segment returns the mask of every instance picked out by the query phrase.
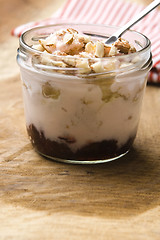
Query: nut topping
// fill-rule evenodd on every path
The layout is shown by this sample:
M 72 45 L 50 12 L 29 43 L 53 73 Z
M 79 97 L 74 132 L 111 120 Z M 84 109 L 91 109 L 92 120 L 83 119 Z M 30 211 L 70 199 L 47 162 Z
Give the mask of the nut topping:
M 39 45 L 33 45 L 32 47 L 37 50 L 41 51 L 48 54 L 54 58 L 51 58 L 45 54 L 42 54 L 39 58 L 41 62 L 46 65 L 52 65 L 58 67 L 64 68 L 71 67 L 75 67 L 80 69 L 79 72 L 87 74 L 91 72 L 93 73 L 97 73 L 114 70 L 116 66 L 113 62 L 112 56 L 123 55 L 135 52 L 137 50 L 129 44 L 129 42 L 124 39 L 120 38 L 111 46 L 106 45 L 103 41 L 98 40 L 93 42 L 89 36 L 83 35 L 79 33 L 75 29 L 69 28 L 67 29 L 61 29 L 58 31 L 49 35 L 46 39 L 39 39 Z M 96 58 L 103 58 L 105 59 L 102 61 Z M 59 56 L 62 58 L 53 59 L 57 56 Z M 109 61 L 104 58 L 111 57 Z

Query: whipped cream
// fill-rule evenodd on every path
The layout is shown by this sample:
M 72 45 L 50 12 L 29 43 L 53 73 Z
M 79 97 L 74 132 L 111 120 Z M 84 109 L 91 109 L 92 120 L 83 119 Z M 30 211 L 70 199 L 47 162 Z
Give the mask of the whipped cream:
M 132 83 L 125 84 L 126 82 L 115 81 L 107 83 L 105 81 L 100 83 L 75 83 L 67 82 L 66 78 L 60 79 L 58 78 L 59 82 L 58 82 L 55 73 L 55 82 L 48 77 L 45 76 L 46 83 L 44 83 L 44 77 L 37 73 L 29 74 L 25 70 L 21 72 L 24 84 L 23 91 L 25 107 L 25 111 L 27 126 L 34 124 L 38 130 L 43 132 L 46 138 L 52 140 L 60 142 L 62 138 L 74 138 L 75 142 L 71 144 L 67 143 L 70 148 L 75 151 L 87 144 L 91 142 L 96 142 L 113 139 L 117 141 L 118 146 L 121 147 L 131 137 L 136 135 L 140 114 L 144 88 L 145 78 L 139 78 L 139 79 L 132 77 Z

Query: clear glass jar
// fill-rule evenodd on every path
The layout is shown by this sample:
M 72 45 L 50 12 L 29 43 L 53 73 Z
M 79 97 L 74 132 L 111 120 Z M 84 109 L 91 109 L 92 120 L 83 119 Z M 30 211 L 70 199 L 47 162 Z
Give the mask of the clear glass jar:
M 136 136 L 141 110 L 142 101 L 147 79 L 147 75 L 152 65 L 152 61 L 150 47 L 150 41 L 143 35 L 134 31 L 127 31 L 123 37 L 136 47 L 137 52 L 119 56 L 101 58 L 100 62 L 109 64 L 113 60 L 115 68 L 102 73 L 85 73 L 79 68 L 70 68 L 56 67 L 48 63 L 43 64 L 36 61 L 43 53 L 32 48 L 32 45 L 37 43 L 39 39 L 47 37 L 50 34 L 59 29 L 71 27 L 84 34 L 103 40 L 108 37 L 118 29 L 114 27 L 85 24 L 56 24 L 58 25 L 45 26 L 32 29 L 22 34 L 20 38 L 20 46 L 18 50 L 17 60 L 20 67 L 23 91 L 26 123 L 28 134 L 33 145 L 38 153 L 48 158 L 62 162 L 88 164 L 98 163 L 110 161 L 118 158 L 124 155 L 129 151 Z M 55 61 L 59 61 L 62 56 L 54 56 L 48 53 L 48 57 Z M 74 61 L 75 57 L 69 58 Z

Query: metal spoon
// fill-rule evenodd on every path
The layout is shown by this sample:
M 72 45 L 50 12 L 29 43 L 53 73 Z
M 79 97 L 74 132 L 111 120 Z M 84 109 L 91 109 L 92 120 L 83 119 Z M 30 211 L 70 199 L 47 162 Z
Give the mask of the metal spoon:
M 110 45 L 112 44 L 120 37 L 131 27 L 139 21 L 155 8 L 159 5 L 160 5 L 160 0 L 155 0 L 150 4 L 141 12 L 126 24 L 117 31 L 110 37 L 106 40 L 105 44 Z

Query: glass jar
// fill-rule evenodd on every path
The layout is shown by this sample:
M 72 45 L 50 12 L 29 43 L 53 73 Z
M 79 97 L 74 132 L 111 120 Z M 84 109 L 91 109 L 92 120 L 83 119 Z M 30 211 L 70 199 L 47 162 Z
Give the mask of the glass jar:
M 107 57 L 99 59 L 102 63 L 109 64 L 114 62 L 114 68 L 104 72 L 96 73 L 89 73 L 83 72 L 83 69 L 74 67 L 66 68 L 62 66 L 53 66 L 50 61 L 43 63 L 38 61 L 43 52 L 31 48 L 40 40 L 60 29 L 71 27 L 82 33 L 97 39 L 104 40 L 118 29 L 114 27 L 88 24 L 58 24 L 34 28 L 22 34 L 18 51 L 17 59 L 20 69 L 22 82 L 26 123 L 28 134 L 33 145 L 37 152 L 48 158 L 62 162 L 88 164 L 107 162 L 121 157 L 127 153 L 131 147 L 136 136 L 141 110 L 142 101 L 147 79 L 148 73 L 152 65 L 150 42 L 146 36 L 134 31 L 128 31 L 124 34 L 123 38 L 129 41 L 137 50 L 137 52 L 119 56 Z M 47 57 L 54 61 L 60 61 L 62 56 L 55 56 L 48 53 Z M 72 56 L 70 61 L 77 61 L 76 57 Z M 63 60 L 69 57 L 63 56 Z

